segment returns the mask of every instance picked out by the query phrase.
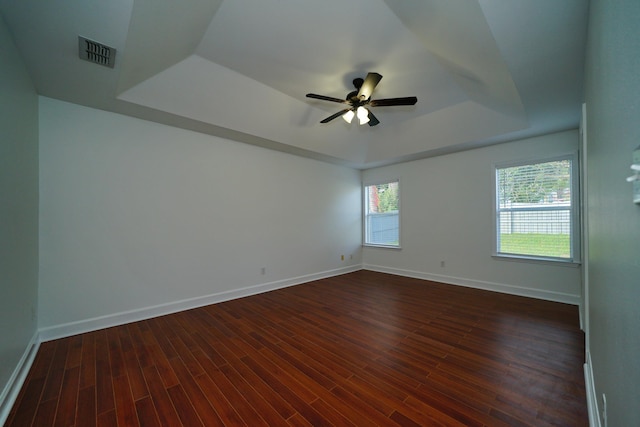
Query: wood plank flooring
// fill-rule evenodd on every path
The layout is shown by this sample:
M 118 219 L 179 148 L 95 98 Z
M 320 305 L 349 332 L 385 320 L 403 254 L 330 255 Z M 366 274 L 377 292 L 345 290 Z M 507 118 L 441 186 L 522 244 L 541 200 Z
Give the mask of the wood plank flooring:
M 572 306 L 366 271 L 361 271 L 276 291 L 49 342 L 42 343 L 26 381 L 8 419 L 7 426 L 324 426 L 588 426 L 583 370 L 584 339 L 578 324 L 578 308 Z

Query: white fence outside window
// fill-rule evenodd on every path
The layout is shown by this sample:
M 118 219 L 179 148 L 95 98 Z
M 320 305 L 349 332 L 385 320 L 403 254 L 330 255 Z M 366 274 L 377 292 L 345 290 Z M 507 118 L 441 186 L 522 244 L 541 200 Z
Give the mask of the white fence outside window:
M 508 208 L 500 208 L 499 217 L 500 234 L 528 233 L 545 234 L 570 234 L 571 230 L 571 206 L 568 204 L 561 203 L 546 206 L 526 204 L 514 204 Z

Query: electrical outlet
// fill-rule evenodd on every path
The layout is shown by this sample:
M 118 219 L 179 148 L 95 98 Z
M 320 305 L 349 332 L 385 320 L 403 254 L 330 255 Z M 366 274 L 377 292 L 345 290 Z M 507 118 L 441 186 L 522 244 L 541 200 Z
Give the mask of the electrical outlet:
M 261 273 L 261 275 L 265 275 L 266 273 L 266 267 L 262 267 L 260 271 Z
M 440 267 L 444 268 L 445 266 L 445 261 L 440 261 Z
M 344 255 L 341 255 L 341 260 L 344 261 Z
M 350 254 L 349 257 L 350 260 L 354 259 L 353 258 L 353 254 Z
M 607 427 L 607 405 L 606 396 L 603 392 L 602 397 L 602 427 Z

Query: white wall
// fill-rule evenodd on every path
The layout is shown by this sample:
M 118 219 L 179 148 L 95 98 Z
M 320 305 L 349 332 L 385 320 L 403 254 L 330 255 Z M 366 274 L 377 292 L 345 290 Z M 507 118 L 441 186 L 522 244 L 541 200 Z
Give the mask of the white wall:
M 636 0 L 591 0 L 590 7 L 586 83 L 588 154 L 587 182 L 589 219 L 589 347 L 595 383 L 594 401 L 601 403 L 602 393 L 607 395 L 608 427 L 640 425 L 640 205 L 632 204 L 632 186 L 624 179 L 632 174 L 630 168 L 632 152 L 640 143 L 640 3 Z
M 234 297 L 257 289 L 238 291 L 253 286 L 277 287 L 357 268 L 361 261 L 360 171 L 350 169 L 154 123 L 40 97 L 40 226 L 40 325 L 45 338 L 134 319 L 135 315 L 113 316 L 142 310 L 142 317 L 158 313 L 144 309 L 169 304 L 172 310 L 186 307 L 175 302 L 212 296 L 213 300 Z
M 492 259 L 493 223 L 492 207 L 493 163 L 530 159 L 539 156 L 552 156 L 576 152 L 579 145 L 579 134 L 575 130 L 448 155 L 368 170 L 363 173 L 364 182 L 400 178 L 401 230 L 401 250 L 366 247 L 362 252 L 365 268 L 458 284 L 578 304 L 580 299 L 580 269 L 575 267 Z M 440 266 L 441 261 L 445 261 L 445 267 Z
M 0 425 L 4 420 L 17 391 L 18 382 L 28 354 L 33 349 L 36 335 L 36 324 L 38 269 L 38 108 L 36 91 L 0 14 L 0 393 Z

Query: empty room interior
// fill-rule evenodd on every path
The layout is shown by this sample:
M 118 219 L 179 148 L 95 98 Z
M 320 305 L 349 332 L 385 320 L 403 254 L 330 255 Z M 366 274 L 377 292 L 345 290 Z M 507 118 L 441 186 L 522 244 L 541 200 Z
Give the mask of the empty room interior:
M 46 426 L 212 425 L 557 426 L 626 427 L 640 425 L 640 151 L 640 3 L 636 0 L 368 0 L 319 2 L 226 0 L 73 0 L 58 2 L 0 0 L 0 424 Z

